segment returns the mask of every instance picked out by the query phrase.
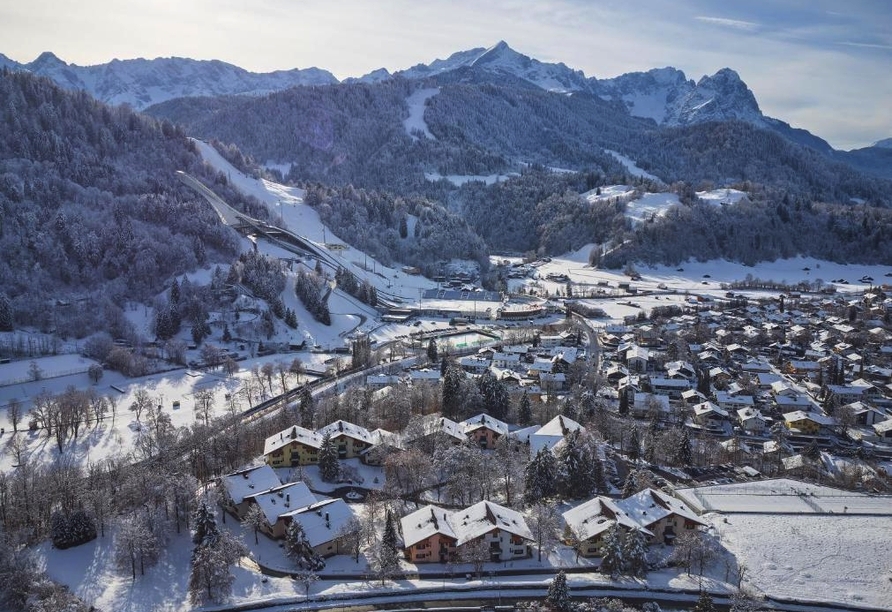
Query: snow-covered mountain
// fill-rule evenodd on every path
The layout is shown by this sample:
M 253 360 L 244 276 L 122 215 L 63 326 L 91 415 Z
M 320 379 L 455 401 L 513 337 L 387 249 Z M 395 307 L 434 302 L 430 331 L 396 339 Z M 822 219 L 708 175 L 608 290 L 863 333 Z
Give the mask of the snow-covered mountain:
M 892 149 L 892 138 L 887 138 L 878 141 L 871 146 L 878 148 Z
M 671 67 L 667 67 L 646 72 L 630 73 L 610 79 L 592 79 L 594 92 L 603 98 L 622 101 L 633 116 L 652 119 L 661 125 L 676 126 L 712 121 L 741 120 L 762 127 L 769 127 L 752 92 L 733 69 L 724 68 L 711 76 L 704 76 L 697 82 L 687 79 L 683 72 Z
M 487 49 L 479 48 L 455 53 L 445 60 L 437 59 L 429 65 L 420 64 L 396 74 L 409 79 L 425 78 L 449 72 L 466 67 L 470 67 L 497 75 L 509 75 L 528 82 L 545 90 L 560 92 L 589 91 L 589 84 L 584 74 L 580 71 L 571 69 L 562 63 L 545 63 L 515 51 L 505 41 L 501 41 Z
M 38 75 L 49 77 L 63 87 L 72 90 L 84 90 L 101 101 L 111 104 L 128 104 L 137 109 L 142 109 L 153 104 L 175 98 L 190 96 L 212 96 L 237 94 L 258 95 L 299 85 L 316 85 L 338 83 L 337 79 L 327 71 L 316 68 L 284 70 L 267 73 L 254 73 L 221 61 L 203 61 L 184 58 L 169 58 L 117 60 L 93 66 L 80 66 L 66 63 L 50 52 L 44 52 L 33 62 L 20 64 L 0 55 L 0 66 L 15 70 L 26 70 Z

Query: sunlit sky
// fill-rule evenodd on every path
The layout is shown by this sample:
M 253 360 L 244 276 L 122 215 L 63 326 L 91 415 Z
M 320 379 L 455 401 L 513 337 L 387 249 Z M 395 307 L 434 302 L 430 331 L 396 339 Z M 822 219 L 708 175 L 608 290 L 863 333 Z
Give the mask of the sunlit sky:
M 339 78 L 362 75 L 383 66 L 392 72 L 475 47 L 488 47 L 503 39 L 521 53 L 549 62 L 560 62 L 598 78 L 672 65 L 694 80 L 727 66 L 736 70 L 755 94 L 764 113 L 813 132 L 842 150 L 864 146 L 892 135 L 892 0 L 672 0 L 532 0 L 341 0 L 80 0 L 73 2 L 54 0 L 0 0 L 0 53 L 20 62 L 30 62 L 45 50 L 72 64 L 88 65 L 126 58 L 174 56 L 224 60 L 255 72 L 315 66 L 329 70 Z

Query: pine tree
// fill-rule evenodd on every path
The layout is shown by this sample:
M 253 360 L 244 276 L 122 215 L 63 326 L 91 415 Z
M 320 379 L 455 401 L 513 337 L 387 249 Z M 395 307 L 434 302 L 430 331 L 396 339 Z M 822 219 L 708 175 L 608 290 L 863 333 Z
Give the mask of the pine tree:
M 12 306 L 8 296 L 4 293 L 0 293 L 0 331 L 12 331 L 14 324 Z
M 717 611 L 712 598 L 707 592 L 701 590 L 699 598 L 691 612 L 717 612 Z
M 313 571 L 318 571 L 324 568 L 325 564 L 324 560 L 318 555 L 312 547 L 301 524 L 296 520 L 292 520 L 286 529 L 285 548 L 285 555 L 294 560 L 298 567 Z
M 641 487 L 639 483 L 639 470 L 633 470 L 635 469 L 629 471 L 622 490 L 622 498 L 625 499 L 635 494 L 641 490 Z
M 602 559 L 599 571 L 614 578 L 620 574 L 625 564 L 622 547 L 622 538 L 618 526 L 615 522 L 607 531 L 604 537 L 602 548 Z
M 399 233 L 400 237 L 404 239 L 408 236 L 407 221 L 406 216 L 404 215 L 400 217 L 399 229 Z
M 620 391 L 618 411 L 620 415 L 624 415 L 628 414 L 629 408 L 629 396 L 628 391 L 624 389 Z
M 393 515 L 388 509 L 385 515 L 385 529 L 382 538 L 382 544 L 388 548 L 396 552 L 399 552 L 399 545 Z
M 202 501 L 196 509 L 193 515 L 193 525 L 195 531 L 192 538 L 193 542 L 197 547 L 213 545 L 219 540 L 220 535 L 213 512 L 209 507 L 207 502 Z
M 336 446 L 332 440 L 330 434 L 326 433 L 323 437 L 319 452 L 319 467 L 322 480 L 326 482 L 337 482 L 340 475 L 340 467 L 338 457 L 338 451 Z
M 173 304 L 179 304 L 181 294 L 180 290 L 180 286 L 178 280 L 174 278 L 170 291 L 170 302 Z
M 450 364 L 447 368 L 444 377 L 442 387 L 442 415 L 452 419 L 457 417 L 461 413 L 463 395 L 462 389 L 465 378 L 464 372 L 456 365 Z
M 593 469 L 592 449 L 583 437 L 580 430 L 575 430 L 565 437 L 564 444 L 559 448 L 557 460 L 559 472 L 559 492 L 566 497 L 573 499 L 580 499 L 589 497 L 597 487 L 596 475 Z
M 681 439 L 675 453 L 674 459 L 675 465 L 686 466 L 690 466 L 693 461 L 693 455 L 689 429 L 688 427 L 682 425 Z
M 529 425 L 532 421 L 532 411 L 530 399 L 526 391 L 521 397 L 518 409 L 518 421 L 520 425 Z
M 630 529 L 624 535 L 622 550 L 625 563 L 625 571 L 632 576 L 642 578 L 647 574 L 647 548 L 645 536 L 639 529 Z
M 565 571 L 561 570 L 554 578 L 549 586 L 546 601 L 549 607 L 556 612 L 569 612 L 573 608 Z
M 427 354 L 428 360 L 432 363 L 437 361 L 438 351 L 436 343 L 434 338 L 431 338 L 428 344 L 427 350 Z
M 640 448 L 641 446 L 639 433 L 637 427 L 633 426 L 630 433 L 628 445 L 628 456 L 631 461 L 637 462 L 640 456 Z
M 525 486 L 525 500 L 530 504 L 553 497 L 557 493 L 558 471 L 556 460 L 551 451 L 546 448 L 541 448 L 526 466 L 524 478 Z

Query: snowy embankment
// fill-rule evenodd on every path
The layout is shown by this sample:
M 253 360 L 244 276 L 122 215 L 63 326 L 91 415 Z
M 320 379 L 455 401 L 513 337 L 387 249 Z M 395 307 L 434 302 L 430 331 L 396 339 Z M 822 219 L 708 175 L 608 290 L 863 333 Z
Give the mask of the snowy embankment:
M 342 240 L 323 223 L 316 210 L 303 201 L 304 191 L 267 180 L 247 176 L 232 166 L 212 147 L 206 143 L 196 140 L 196 145 L 207 163 L 228 176 L 231 184 L 244 194 L 253 196 L 268 206 L 275 216 L 282 220 L 285 227 L 320 246 L 337 244 L 338 248 L 329 254 L 343 267 L 358 277 L 367 281 L 379 291 L 398 295 L 404 299 L 417 298 L 418 290 L 436 287 L 435 283 L 421 276 L 407 274 L 400 269 L 387 267 Z M 277 256 L 295 256 L 283 249 L 260 242 L 259 249 Z

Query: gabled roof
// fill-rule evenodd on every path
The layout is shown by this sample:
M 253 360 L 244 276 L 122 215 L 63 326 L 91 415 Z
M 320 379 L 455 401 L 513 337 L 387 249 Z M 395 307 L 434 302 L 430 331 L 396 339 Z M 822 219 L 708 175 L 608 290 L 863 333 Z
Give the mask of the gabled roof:
M 281 482 L 272 468 L 265 464 L 260 466 L 238 471 L 222 477 L 222 485 L 235 505 L 241 504 L 245 498 L 259 492 L 280 486 Z
M 688 506 L 681 501 L 660 491 L 648 488 L 617 503 L 617 507 L 624 511 L 626 515 L 639 525 L 646 528 L 669 515 L 674 514 L 701 525 L 706 525 Z
M 710 401 L 707 401 L 694 405 L 693 409 L 696 416 L 702 416 L 712 414 L 725 418 L 729 418 L 729 414 L 726 411 Z
M 456 541 L 456 535 L 449 523 L 450 511 L 431 505 L 426 505 L 400 519 L 404 544 L 405 547 L 410 547 L 436 534 L 440 534 Z
M 457 537 L 457 546 L 487 534 L 496 528 L 528 540 L 533 540 L 533 536 L 523 516 L 518 512 L 495 503 L 484 500 L 463 510 L 456 511 L 450 518 L 450 524 Z
M 288 517 L 299 522 L 303 528 L 310 543 L 314 547 L 331 541 L 338 537 L 341 530 L 354 515 L 353 510 L 343 499 L 327 499 L 297 510 L 281 514 L 280 517 Z
M 507 423 L 483 413 L 481 413 L 464 421 L 459 424 L 463 429 L 463 431 L 466 435 L 481 428 L 487 428 L 501 435 L 507 434 L 509 429 Z
M 349 437 L 370 444 L 374 443 L 373 435 L 365 428 L 342 420 L 338 420 L 317 430 L 318 434 L 323 437 L 326 433 L 333 439 L 340 437 Z
M 266 439 L 264 447 L 264 455 L 267 455 L 294 442 L 299 443 L 313 448 L 320 449 L 322 442 L 322 436 L 315 432 L 299 426 L 292 426 Z
M 706 524 L 683 502 L 660 491 L 648 488 L 623 500 L 615 500 L 599 496 L 564 513 L 563 517 L 569 528 L 580 538 L 588 539 L 608 529 L 615 523 L 630 529 L 638 529 L 647 535 L 653 535 L 649 528 L 662 519 L 674 514 L 700 525 Z
M 278 486 L 263 492 L 257 493 L 247 498 L 257 503 L 266 517 L 267 522 L 271 525 L 275 523 L 279 515 L 292 510 L 306 507 L 318 502 L 318 498 L 311 492 L 305 483 L 297 482 Z

